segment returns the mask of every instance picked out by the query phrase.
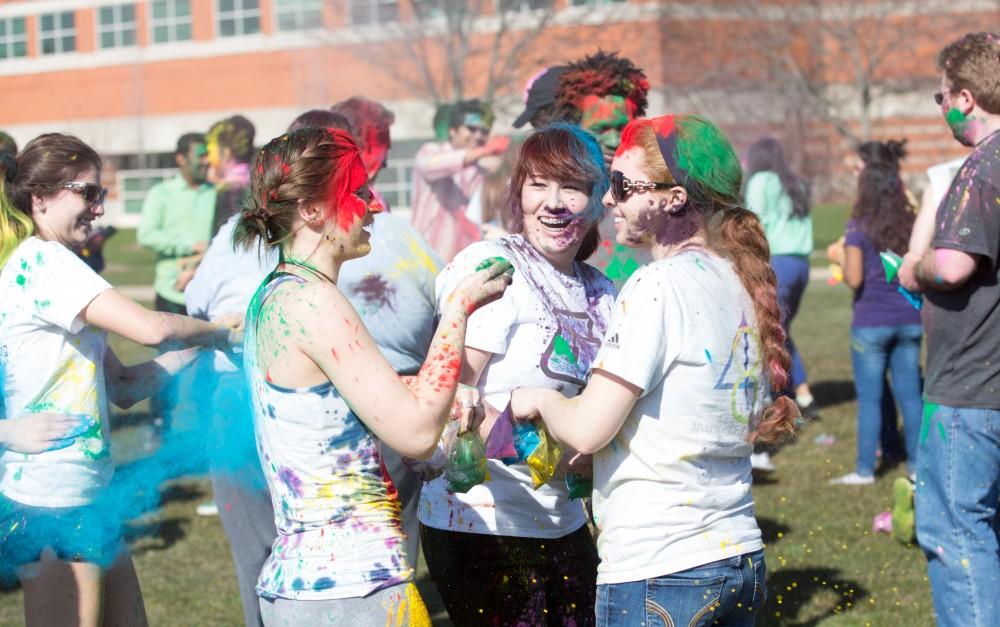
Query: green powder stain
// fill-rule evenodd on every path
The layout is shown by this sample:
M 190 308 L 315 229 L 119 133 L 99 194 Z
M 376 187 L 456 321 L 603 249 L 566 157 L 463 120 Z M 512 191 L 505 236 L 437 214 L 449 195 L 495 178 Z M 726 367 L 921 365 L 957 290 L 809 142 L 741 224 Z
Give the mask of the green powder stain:
M 607 277 L 613 281 L 627 281 L 634 272 L 639 269 L 639 264 L 634 258 L 625 254 L 626 250 L 625 246 L 620 244 L 615 246 L 612 258 L 605 270 Z
M 577 357 L 569 344 L 561 334 L 559 334 L 554 338 L 553 347 L 553 351 L 555 355 L 568 361 L 573 364 L 577 364 Z
M 703 271 L 707 271 L 707 270 L 702 263 L 700 258 L 696 256 L 695 261 L 696 265 Z
M 23 467 L 19 467 L 17 471 L 15 473 L 13 477 L 14 481 L 20 481 L 22 476 L 23 471 Z
M 36 299 L 34 302 L 36 309 L 46 309 L 51 305 L 51 301 L 48 299 L 42 300 L 40 301 Z
M 26 285 L 26 279 L 24 275 L 19 274 L 16 278 L 17 285 L 22 286 L 22 287 Z
M 946 120 L 949 125 L 965 125 L 968 121 L 968 117 L 957 108 L 951 107 L 946 114 Z
M 29 269 L 29 265 L 26 260 L 22 259 L 21 262 L 21 269 L 26 271 Z
M 927 402 L 925 401 L 923 408 L 923 415 L 920 435 L 919 439 L 920 443 L 924 442 L 930 430 L 931 422 L 935 413 L 936 413 L 939 408 L 939 404 Z M 947 438 L 942 425 L 939 423 L 938 425 L 943 439 L 947 440 Z
M 38 266 L 44 265 L 45 261 L 43 254 L 41 252 L 37 252 L 35 260 L 37 265 L 40 265 Z

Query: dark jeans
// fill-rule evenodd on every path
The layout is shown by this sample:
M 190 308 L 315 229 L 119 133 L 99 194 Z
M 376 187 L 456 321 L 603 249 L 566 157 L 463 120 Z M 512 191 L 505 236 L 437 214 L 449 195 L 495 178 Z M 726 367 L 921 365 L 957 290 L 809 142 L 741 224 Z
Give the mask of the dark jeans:
M 782 314 L 782 323 L 787 339 L 786 344 L 792 359 L 789 389 L 785 392 L 794 398 L 794 389 L 799 385 L 807 382 L 807 375 L 800 355 L 792 339 L 790 328 L 799 307 L 802 296 L 809 281 L 809 266 L 808 257 L 803 255 L 776 255 L 771 258 L 771 265 L 776 275 L 779 304 Z
M 457 626 L 511 625 L 588 626 L 594 624 L 597 555 L 593 540 L 586 526 L 562 538 L 550 539 L 525 538 L 445 531 L 421 525 L 421 540 L 430 575 L 440 594 L 452 622 Z

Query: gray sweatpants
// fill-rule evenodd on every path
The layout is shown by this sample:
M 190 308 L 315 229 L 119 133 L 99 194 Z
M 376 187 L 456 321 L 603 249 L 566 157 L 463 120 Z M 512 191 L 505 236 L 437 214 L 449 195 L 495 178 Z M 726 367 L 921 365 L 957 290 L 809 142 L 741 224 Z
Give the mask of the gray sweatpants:
M 340 626 L 359 627 L 383 627 L 387 625 L 405 625 L 413 627 L 430 627 L 428 612 L 413 583 L 409 582 L 378 591 L 366 597 L 329 600 L 313 600 L 299 601 L 280 598 L 274 599 L 260 598 L 259 603 L 264 625 L 268 627 Z

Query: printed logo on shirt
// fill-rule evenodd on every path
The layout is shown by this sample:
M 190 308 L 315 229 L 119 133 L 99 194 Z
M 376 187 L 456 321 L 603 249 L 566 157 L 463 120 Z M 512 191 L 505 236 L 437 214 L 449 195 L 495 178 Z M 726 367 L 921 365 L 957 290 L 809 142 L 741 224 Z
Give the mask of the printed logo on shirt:
M 605 340 L 604 345 L 609 348 L 615 348 L 615 349 L 619 348 L 619 336 L 617 332 Z
M 600 344 L 594 333 L 594 322 L 586 313 L 569 311 L 562 309 L 553 309 L 552 312 L 558 324 L 558 331 L 554 334 L 542 356 L 540 366 L 542 371 L 550 378 L 580 386 L 585 385 L 590 366 L 599 348 Z

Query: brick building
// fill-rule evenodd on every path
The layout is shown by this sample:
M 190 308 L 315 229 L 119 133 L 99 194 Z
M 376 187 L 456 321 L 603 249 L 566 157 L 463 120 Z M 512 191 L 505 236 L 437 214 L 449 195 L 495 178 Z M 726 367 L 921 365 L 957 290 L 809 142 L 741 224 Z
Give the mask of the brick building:
M 397 209 L 408 206 L 408 165 L 418 146 L 431 136 L 432 90 L 443 100 L 460 77 L 466 98 L 492 91 L 501 113 L 497 127 L 502 132 L 518 112 L 522 83 L 542 66 L 576 58 L 599 48 L 620 51 L 646 70 L 652 85 L 649 112 L 702 111 L 723 124 L 741 148 L 762 132 L 784 138 L 798 165 L 823 184 L 818 188 L 829 196 L 843 173 L 840 161 L 852 144 L 846 134 L 863 135 L 866 122 L 873 137 L 909 137 L 912 154 L 906 165 L 914 173 L 961 150 L 950 138 L 931 97 L 938 83 L 932 56 L 945 42 L 970 29 L 996 28 L 1000 21 L 1000 4 L 986 0 L 913 2 L 738 0 L 697 1 L 595 0 L 312 0 L 0 0 L 0 126 L 22 144 L 41 132 L 56 130 L 75 133 L 107 156 L 110 222 L 134 224 L 146 188 L 170 172 L 175 138 L 239 111 L 257 124 L 259 144 L 280 133 L 297 114 L 359 93 L 383 102 L 398 115 L 389 169 L 379 179 L 379 187 Z M 867 55 L 882 58 L 870 77 L 873 100 L 866 117 L 855 111 L 861 87 L 850 60 Z M 450 12 L 473 9 L 477 16 L 466 23 L 464 50 L 448 55 L 440 37 L 456 27 Z M 884 41 L 886 50 L 867 50 L 867 41 Z M 414 37 L 416 23 L 427 38 Z

